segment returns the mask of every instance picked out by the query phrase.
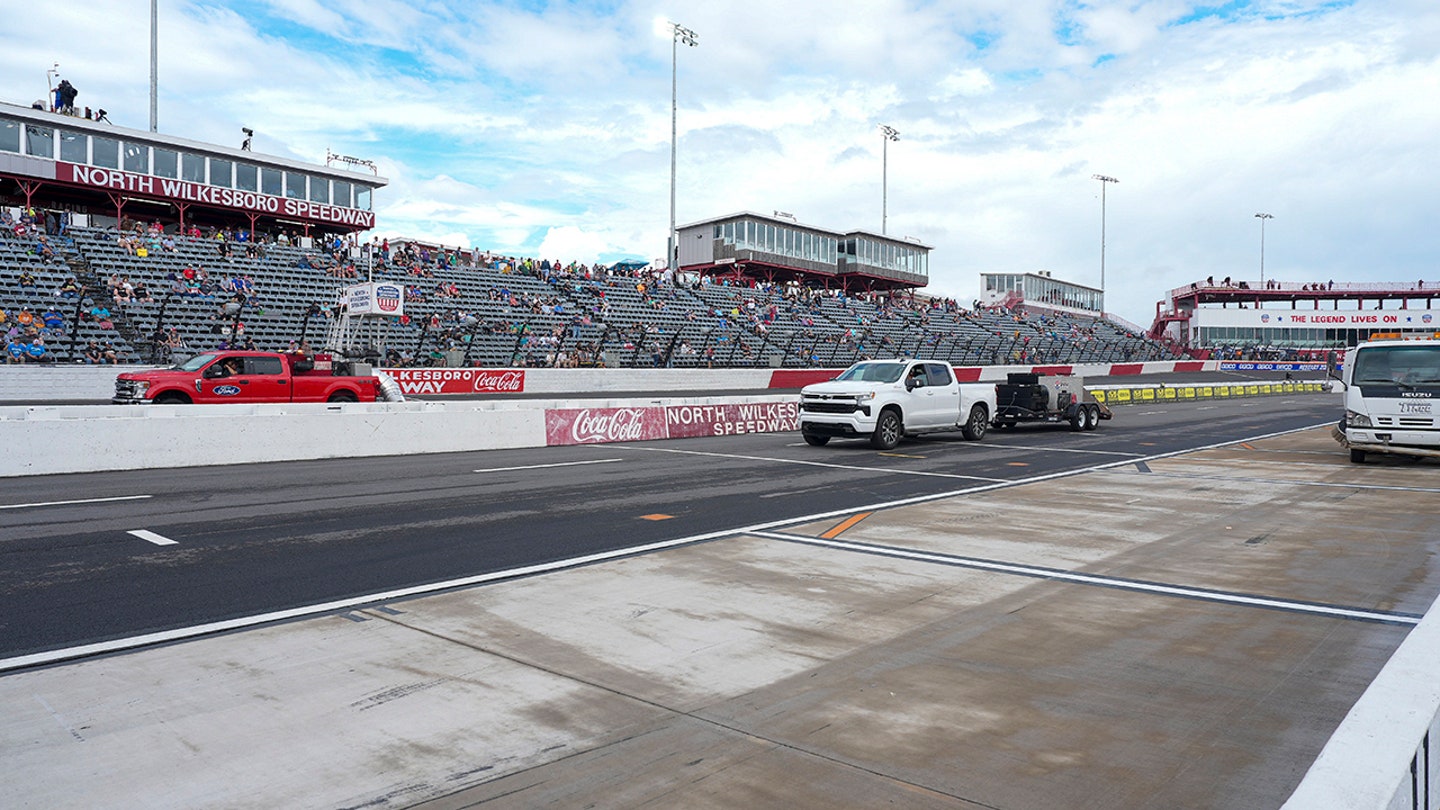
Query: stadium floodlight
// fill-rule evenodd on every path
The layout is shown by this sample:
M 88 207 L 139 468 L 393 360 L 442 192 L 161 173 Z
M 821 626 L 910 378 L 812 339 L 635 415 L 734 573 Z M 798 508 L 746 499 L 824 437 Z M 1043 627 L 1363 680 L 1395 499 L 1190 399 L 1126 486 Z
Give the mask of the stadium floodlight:
M 1091 178 L 1102 182 L 1102 219 L 1100 265 L 1100 288 L 1102 295 L 1105 289 L 1105 262 L 1106 240 L 1106 190 L 1109 184 L 1118 183 L 1118 179 L 1110 176 L 1099 174 L 1093 174 Z
M 1265 226 L 1266 220 L 1275 218 L 1270 213 L 1256 213 L 1254 217 L 1260 219 L 1261 230 L 1260 253 L 1260 284 L 1263 289 L 1265 279 Z
M 666 268 L 673 272 L 676 265 L 675 243 L 676 239 L 676 171 L 678 97 L 677 73 L 678 55 L 678 46 L 681 42 L 693 48 L 698 45 L 698 36 L 696 32 L 672 21 L 666 20 L 662 23 L 657 19 L 657 31 L 670 36 L 672 40 L 672 134 L 670 172 L 670 214 L 667 241 Z
M 888 143 L 892 141 L 898 141 L 900 133 L 892 127 L 883 124 L 878 126 L 882 134 L 882 235 L 886 234 L 888 225 Z

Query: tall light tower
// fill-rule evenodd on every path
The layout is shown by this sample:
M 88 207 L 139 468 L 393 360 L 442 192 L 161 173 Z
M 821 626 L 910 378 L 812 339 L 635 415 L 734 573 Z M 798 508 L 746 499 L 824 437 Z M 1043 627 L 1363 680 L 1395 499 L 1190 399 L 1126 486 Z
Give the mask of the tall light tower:
M 1100 288 L 1103 295 L 1105 288 L 1105 259 L 1106 237 L 1106 191 L 1109 184 L 1118 183 L 1118 179 L 1113 177 L 1099 174 L 1095 174 L 1091 177 L 1102 182 L 1102 225 L 1100 263 Z
M 1265 264 L 1264 260 L 1265 250 L 1265 228 L 1266 220 L 1273 219 L 1273 215 L 1266 213 L 1257 213 L 1253 216 L 1260 219 L 1261 230 L 1260 253 L 1260 283 L 1262 288 L 1264 287 L 1265 277 Z
M 672 21 L 667 21 L 663 24 L 669 29 L 672 39 L 672 134 L 670 172 L 670 212 L 667 245 L 666 268 L 673 271 L 676 263 L 675 247 L 676 231 L 676 161 L 677 139 L 677 87 L 678 44 L 682 42 L 688 46 L 698 46 L 698 35 L 692 30 Z
M 888 143 L 899 139 L 899 132 L 892 127 L 883 124 L 878 127 L 882 133 L 882 235 L 886 234 L 888 225 Z

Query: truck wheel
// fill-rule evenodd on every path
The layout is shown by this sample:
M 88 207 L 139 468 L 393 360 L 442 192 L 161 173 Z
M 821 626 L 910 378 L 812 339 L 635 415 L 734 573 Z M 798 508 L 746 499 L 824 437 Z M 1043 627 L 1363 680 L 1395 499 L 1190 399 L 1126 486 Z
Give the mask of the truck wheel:
M 988 412 L 984 405 L 978 404 L 972 406 L 968 420 L 962 429 L 963 438 L 972 441 L 978 441 L 984 438 L 989 423 Z
M 880 414 L 875 430 L 870 439 L 871 446 L 880 450 L 892 450 L 898 445 L 903 434 L 903 424 L 897 411 L 887 409 Z
M 1094 431 L 1098 428 L 1100 420 L 1099 406 L 1091 405 L 1086 406 L 1087 416 L 1087 423 L 1085 429 L 1090 431 Z
M 806 443 L 812 446 L 820 447 L 828 444 L 830 437 L 828 436 L 806 433 L 802 435 Z
M 342 390 L 334 393 L 329 397 L 328 402 L 335 403 L 352 403 L 358 401 L 357 397 L 351 392 Z
M 172 392 L 168 392 L 158 396 L 154 400 L 154 404 L 189 404 L 189 400 L 177 393 Z
M 1365 463 L 1366 459 L 1366 451 L 1357 449 L 1350 449 L 1350 460 L 1352 463 L 1359 464 Z

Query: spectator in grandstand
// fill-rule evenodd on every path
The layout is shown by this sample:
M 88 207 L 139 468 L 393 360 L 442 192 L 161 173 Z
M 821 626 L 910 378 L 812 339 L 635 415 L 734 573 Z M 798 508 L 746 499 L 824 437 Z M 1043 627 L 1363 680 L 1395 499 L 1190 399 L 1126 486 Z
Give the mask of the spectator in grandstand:
M 9 337 L 6 346 L 7 358 L 7 363 L 12 364 L 19 364 L 24 362 L 28 352 L 28 344 L 24 342 L 21 335 L 14 334 Z
M 64 318 L 62 314 L 52 306 L 45 311 L 41 317 L 43 322 L 46 327 L 53 330 L 58 329 L 63 329 L 64 323 Z
M 23 271 L 17 279 L 17 283 L 20 288 L 27 288 L 31 289 L 35 288 L 36 284 L 34 276 L 27 271 Z
M 92 339 L 88 341 L 83 353 L 85 363 L 93 365 L 103 363 L 103 356 L 101 348 L 96 340 Z
M 80 297 L 83 292 L 83 288 L 79 283 L 76 278 L 72 276 L 60 285 L 56 291 L 59 296 L 67 299 Z

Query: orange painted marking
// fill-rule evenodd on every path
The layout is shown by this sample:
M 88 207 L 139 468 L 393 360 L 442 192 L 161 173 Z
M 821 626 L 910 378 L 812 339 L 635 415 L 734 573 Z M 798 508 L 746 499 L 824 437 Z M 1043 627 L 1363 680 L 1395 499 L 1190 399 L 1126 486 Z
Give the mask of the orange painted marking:
M 1249 450 L 1253 450 L 1257 449 L 1248 443 L 1243 442 L 1239 444 L 1242 447 Z
M 1030 463 L 1020 462 L 1011 462 L 1007 464 L 1007 466 L 1018 467 L 1023 467 L 1030 466 Z
M 873 512 L 861 512 L 850 517 L 833 527 L 821 535 L 820 538 L 825 539 L 834 539 L 871 515 Z
M 640 519 L 655 521 L 673 519 L 674 516 L 670 515 L 655 513 L 657 514 L 652 514 L 640 516 Z

